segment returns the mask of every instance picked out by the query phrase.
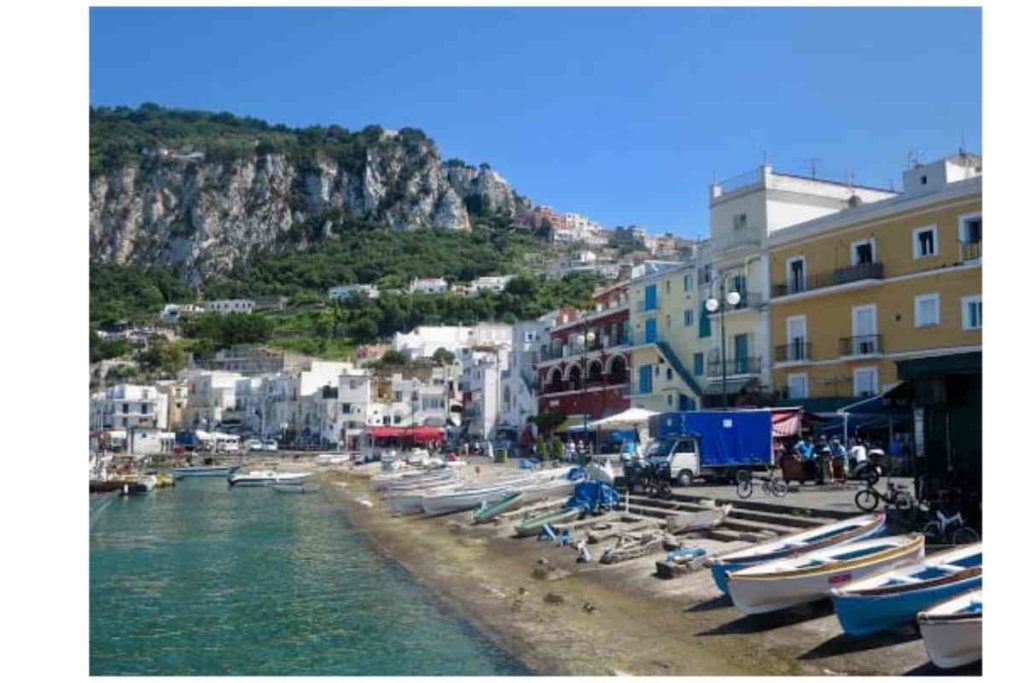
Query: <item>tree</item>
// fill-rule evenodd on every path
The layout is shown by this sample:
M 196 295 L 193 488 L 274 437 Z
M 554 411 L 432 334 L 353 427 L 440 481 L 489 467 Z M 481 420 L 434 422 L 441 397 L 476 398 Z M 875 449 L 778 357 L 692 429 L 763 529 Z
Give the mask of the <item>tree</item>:
M 406 365 L 408 361 L 407 357 L 399 351 L 393 349 L 389 349 L 381 356 L 380 363 L 383 365 Z
M 561 460 L 565 451 L 565 446 L 561 439 L 556 436 L 552 438 L 552 456 L 554 460 Z
M 444 348 L 438 348 L 434 353 L 432 357 L 436 364 L 440 366 L 453 364 L 455 361 L 455 354 Z
M 146 371 L 166 376 L 174 376 L 185 367 L 187 360 L 182 342 L 172 342 L 162 338 L 156 338 L 150 342 L 149 348 L 139 356 L 139 364 Z
M 548 218 L 543 218 L 540 225 L 534 232 L 534 234 L 537 238 L 549 241 L 553 238 L 554 227 Z

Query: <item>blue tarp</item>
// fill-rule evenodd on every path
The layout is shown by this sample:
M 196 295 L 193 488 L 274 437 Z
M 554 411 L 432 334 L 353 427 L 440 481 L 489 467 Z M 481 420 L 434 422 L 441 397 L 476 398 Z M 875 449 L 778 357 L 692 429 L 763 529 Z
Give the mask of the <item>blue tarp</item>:
M 584 481 L 575 486 L 574 493 L 568 502 L 566 507 L 581 507 L 592 513 L 609 508 L 617 504 L 619 497 L 617 492 L 613 486 L 607 483 L 602 482 Z
M 725 410 L 721 411 L 690 411 L 661 413 L 650 418 L 651 435 L 657 440 L 688 435 L 698 437 L 700 446 L 701 466 L 708 467 L 766 465 L 771 463 L 773 457 L 772 434 L 772 413 L 768 410 Z
M 566 474 L 565 479 L 572 481 L 584 479 L 586 476 L 586 468 L 579 466 L 575 466 Z

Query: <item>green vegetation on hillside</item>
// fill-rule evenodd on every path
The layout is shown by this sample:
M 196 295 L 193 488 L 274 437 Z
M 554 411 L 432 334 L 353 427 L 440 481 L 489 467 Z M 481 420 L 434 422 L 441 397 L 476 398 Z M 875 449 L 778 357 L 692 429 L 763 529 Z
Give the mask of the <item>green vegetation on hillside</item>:
M 102 173 L 127 163 L 141 163 L 150 155 L 156 155 L 162 147 L 177 153 L 203 152 L 205 160 L 227 161 L 256 154 L 284 153 L 299 161 L 317 155 L 338 160 L 342 165 L 358 169 L 365 160 L 367 147 L 372 144 L 396 144 L 417 145 L 428 139 L 421 130 L 404 127 L 394 139 L 385 138 L 381 126 L 369 126 L 357 133 L 336 125 L 293 128 L 280 124 L 276 125 L 251 117 L 242 117 L 226 112 L 219 113 L 165 108 L 152 103 L 145 103 L 137 107 L 90 107 L 90 173 Z
M 90 321 L 102 324 L 123 320 L 147 320 L 160 311 L 166 303 L 191 302 L 195 295 L 189 285 L 169 269 L 132 267 L 90 262 Z

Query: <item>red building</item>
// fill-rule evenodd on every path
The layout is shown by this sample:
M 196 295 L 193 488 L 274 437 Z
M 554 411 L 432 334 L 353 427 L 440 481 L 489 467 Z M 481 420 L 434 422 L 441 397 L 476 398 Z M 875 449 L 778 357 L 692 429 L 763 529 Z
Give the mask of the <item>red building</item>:
M 631 370 L 628 280 L 598 291 L 594 296 L 595 309 L 585 312 L 569 309 L 560 310 L 536 365 L 540 390 L 538 406 L 540 412 L 558 413 L 565 416 L 587 414 L 591 420 L 619 412 L 630 407 L 629 386 Z

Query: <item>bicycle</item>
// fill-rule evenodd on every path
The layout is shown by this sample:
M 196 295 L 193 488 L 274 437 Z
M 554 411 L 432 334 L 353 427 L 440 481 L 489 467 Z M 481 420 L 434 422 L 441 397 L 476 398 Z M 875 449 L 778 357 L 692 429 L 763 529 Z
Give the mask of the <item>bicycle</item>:
M 928 541 L 935 543 L 941 543 L 957 545 L 976 543 L 981 539 L 977 531 L 967 525 L 961 512 L 948 516 L 944 515 L 941 510 L 935 509 L 937 519 L 930 521 L 923 527 L 922 532 Z
M 887 506 L 893 506 L 902 511 L 910 511 L 914 506 L 914 498 L 910 491 L 889 481 L 885 492 L 881 493 L 873 487 L 870 483 L 855 495 L 855 503 L 857 507 L 866 512 L 874 511 L 878 506 L 880 502 L 884 502 Z
M 783 497 L 788 494 L 788 484 L 776 475 L 775 468 L 770 468 L 768 477 L 759 477 L 763 493 L 767 496 Z M 752 495 L 754 488 L 753 480 L 750 478 L 740 478 L 737 483 L 737 496 L 743 499 L 749 498 Z

